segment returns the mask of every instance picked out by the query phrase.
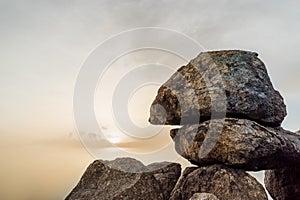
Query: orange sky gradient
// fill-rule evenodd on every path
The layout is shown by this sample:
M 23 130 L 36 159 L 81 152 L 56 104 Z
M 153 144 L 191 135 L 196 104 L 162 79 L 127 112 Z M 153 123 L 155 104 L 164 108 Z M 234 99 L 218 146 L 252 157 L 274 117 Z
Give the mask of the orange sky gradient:
M 227 0 L 214 1 L 208 0 L 192 0 L 187 3 L 183 1 L 138 1 L 118 0 L 113 2 L 108 0 L 94 1 L 52 1 L 48 0 L 32 1 L 2 0 L 0 4 L 0 56 L 0 156 L 1 160 L 0 177 L 0 199 L 9 200 L 48 200 L 63 199 L 77 183 L 88 165 L 96 158 L 113 158 L 121 156 L 115 150 L 120 149 L 141 160 L 146 164 L 164 160 L 181 162 L 184 166 L 190 165 L 178 156 L 174 150 L 168 131 L 169 126 L 150 140 L 130 140 L 119 131 L 111 115 L 111 99 L 114 86 L 125 72 L 144 63 L 155 62 L 171 66 L 174 70 L 187 62 L 162 51 L 142 51 L 124 56 L 114 63 L 95 92 L 95 113 L 100 127 L 105 127 L 108 139 L 115 144 L 115 148 L 107 148 L 105 142 L 99 142 L 99 156 L 91 155 L 80 141 L 73 115 L 73 94 L 77 76 L 83 63 L 94 48 L 107 38 L 122 31 L 139 27 L 163 27 L 181 32 L 196 40 L 208 50 L 227 49 L 240 49 L 256 51 L 265 63 L 275 88 L 280 91 L 287 105 L 288 115 L 283 123 L 283 127 L 292 131 L 300 129 L 299 121 L 300 115 L 300 69 L 299 65 L 300 39 L 299 9 L 300 1 L 265 1 L 253 0 L 249 1 Z M 149 108 L 159 86 L 155 85 L 141 88 L 134 93 L 128 104 L 129 113 L 133 122 L 142 127 L 148 125 Z M 166 148 L 157 158 L 142 159 L 144 154 Z M 256 177 L 262 182 L 262 173 L 255 173 Z M 142 78 L 146 78 L 150 74 L 145 74 Z

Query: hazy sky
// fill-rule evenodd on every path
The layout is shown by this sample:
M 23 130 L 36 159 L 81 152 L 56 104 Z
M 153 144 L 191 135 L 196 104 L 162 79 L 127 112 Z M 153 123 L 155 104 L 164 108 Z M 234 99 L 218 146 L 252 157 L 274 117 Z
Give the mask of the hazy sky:
M 184 33 L 199 42 L 206 50 L 219 49 L 244 49 L 258 52 L 261 59 L 265 62 L 274 85 L 282 94 L 288 107 L 288 116 L 282 125 L 289 130 L 298 130 L 300 91 L 299 67 L 300 33 L 300 2 L 296 0 L 268 0 L 264 1 L 254 0 L 241 1 L 237 0 L 197 0 L 182 1 L 166 0 L 160 1 L 114 0 L 82 1 L 77 0 L 69 1 L 35 1 L 31 0 L 23 1 L 1 0 L 0 5 L 0 96 L 0 132 L 1 164 L 0 199 L 62 199 L 76 183 L 87 165 L 94 159 L 81 145 L 76 134 L 73 118 L 72 101 L 75 81 L 83 62 L 97 45 L 112 35 L 130 29 L 140 27 L 161 27 L 175 30 Z M 148 88 L 146 93 L 141 93 L 145 98 L 145 103 L 137 104 L 143 108 L 155 95 L 156 88 Z M 143 114 L 132 105 L 132 115 L 142 116 L 137 121 L 147 118 L 148 113 Z M 127 67 L 138 62 L 127 58 Z

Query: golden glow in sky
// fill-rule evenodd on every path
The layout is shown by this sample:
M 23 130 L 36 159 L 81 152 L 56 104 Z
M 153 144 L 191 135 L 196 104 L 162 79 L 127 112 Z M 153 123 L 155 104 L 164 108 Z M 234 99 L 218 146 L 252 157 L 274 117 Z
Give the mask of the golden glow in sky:
M 241 49 L 257 51 L 266 65 L 275 88 L 280 91 L 287 105 L 288 114 L 282 126 L 293 131 L 300 129 L 299 125 L 300 111 L 300 72 L 299 63 L 300 33 L 299 14 L 300 1 L 254 1 L 223 0 L 215 2 L 210 0 L 192 0 L 188 2 L 168 0 L 164 1 L 107 1 L 50 1 L 46 0 L 36 1 L 30 0 L 26 1 L 4 0 L 0 3 L 1 48 L 0 71 L 0 156 L 1 160 L 0 181 L 0 199 L 31 199 L 29 200 L 42 199 L 46 200 L 63 199 L 75 185 L 88 165 L 95 159 L 84 146 L 78 135 L 73 114 L 73 96 L 76 79 L 82 64 L 95 47 L 109 37 L 122 31 L 138 27 L 163 27 L 184 33 L 196 40 L 207 49 Z M 169 126 L 150 136 L 142 132 L 138 135 L 138 139 L 124 134 L 114 122 L 111 101 L 113 90 L 119 79 L 128 70 L 146 63 L 159 63 L 176 69 L 187 62 L 167 53 L 148 50 L 126 55 L 116 60 L 98 85 L 95 95 L 95 113 L 99 124 L 110 143 L 100 140 L 94 147 L 98 148 L 97 154 L 108 159 L 119 155 L 115 152 L 119 149 L 123 152 L 120 156 L 131 155 L 147 163 L 166 160 L 182 162 L 184 166 L 189 164 L 178 157 L 173 148 L 173 144 L 169 136 Z M 149 107 L 156 94 L 159 85 L 138 88 L 128 101 L 128 114 L 136 126 L 144 127 L 148 125 Z M 161 156 L 143 157 L 158 150 L 162 151 Z M 80 136 L 97 138 L 97 133 L 87 133 Z M 156 70 L 153 75 L 160 75 Z M 142 79 L 152 74 L 145 74 Z M 255 175 L 261 178 L 261 174 Z

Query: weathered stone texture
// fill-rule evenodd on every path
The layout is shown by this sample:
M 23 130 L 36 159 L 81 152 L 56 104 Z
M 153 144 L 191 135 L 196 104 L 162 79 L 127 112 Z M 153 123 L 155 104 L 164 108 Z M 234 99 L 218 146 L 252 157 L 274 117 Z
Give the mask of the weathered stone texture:
M 158 200 L 168 199 L 173 188 L 179 177 L 181 172 L 181 168 L 179 164 L 171 163 L 157 163 L 149 166 L 149 168 L 145 166 L 140 162 L 131 158 L 118 158 L 118 159 L 111 161 L 96 160 L 87 168 L 78 184 L 65 199 L 70 200 L 79 199 L 99 200 L 116 199 L 114 200 L 124 199 L 143 200 L 141 199 Z
M 224 51 L 201 52 L 198 56 L 185 66 L 181 67 L 166 83 L 162 85 L 150 109 L 150 117 L 149 121 L 153 124 L 169 124 L 173 125 L 197 123 L 213 118 L 221 118 L 225 116 L 236 118 L 247 118 L 269 126 L 279 126 L 286 115 L 286 107 L 280 94 L 273 87 L 264 64 L 258 57 L 258 53 L 236 50 L 228 50 Z
M 256 179 L 252 177 L 243 170 L 229 168 L 225 166 L 219 165 L 214 165 L 210 166 L 197 168 L 195 167 L 190 168 L 186 168 L 178 182 L 172 192 L 170 200 L 185 200 L 190 198 L 196 193 L 209 193 L 213 194 L 220 200 L 232 200 L 230 199 L 239 200 L 267 200 L 267 196 L 265 191 L 263 187 Z
M 171 130 L 171 136 L 175 143 L 175 148 L 178 153 L 191 162 L 199 166 L 204 166 L 221 163 L 225 165 L 252 171 L 280 168 L 286 166 L 287 163 L 300 163 L 300 137 L 294 133 L 278 128 L 267 128 L 253 121 L 242 119 L 227 118 L 225 119 L 217 119 L 203 122 L 202 124 L 186 125 L 179 129 L 175 129 Z

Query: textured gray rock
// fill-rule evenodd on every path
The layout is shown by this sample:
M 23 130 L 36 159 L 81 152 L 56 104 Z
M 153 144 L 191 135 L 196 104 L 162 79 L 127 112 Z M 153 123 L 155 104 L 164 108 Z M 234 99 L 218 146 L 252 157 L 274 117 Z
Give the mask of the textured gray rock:
M 180 174 L 180 168 L 179 164 L 173 164 L 159 163 L 149 166 L 149 168 L 145 166 L 140 162 L 131 158 L 121 158 L 111 161 L 96 160 L 90 165 L 84 173 L 81 179 L 77 185 L 66 198 L 67 200 L 80 199 L 99 200 L 116 199 L 134 199 L 136 200 L 149 199 L 153 200 L 168 199 L 171 190 L 169 187 L 174 186 Z M 162 175 L 163 171 L 167 174 Z
M 255 171 L 267 169 L 273 169 L 285 167 L 289 163 L 300 163 L 300 136 L 288 131 L 286 131 L 281 128 L 267 128 L 253 121 L 242 119 L 226 118 L 225 120 L 217 119 L 204 122 L 200 124 L 190 125 L 186 125 L 179 129 L 175 129 L 171 130 L 171 136 L 175 144 L 175 148 L 177 152 L 192 163 L 199 166 L 203 166 L 221 163 L 226 165 L 251 171 Z M 209 126 L 211 122 L 213 125 Z
M 168 199 L 175 185 L 181 174 L 181 165 L 177 163 L 164 162 L 161 162 L 157 163 L 153 163 L 147 166 L 148 171 L 155 177 L 159 184 L 164 197 L 164 199 Z
M 215 195 L 218 199 L 223 200 L 227 200 L 231 199 L 238 200 L 267 200 L 267 196 L 265 191 L 263 187 L 256 179 L 252 177 L 243 170 L 237 169 L 233 169 L 225 166 L 219 165 L 214 165 L 210 166 L 197 168 L 196 167 L 186 168 L 171 194 L 170 200 L 185 200 L 190 198 L 196 193 L 211 193 Z
M 226 112 L 227 117 L 251 119 L 265 125 L 276 127 L 280 125 L 286 115 L 286 107 L 279 92 L 274 89 L 271 82 L 264 64 L 258 57 L 258 53 L 236 50 L 228 50 L 226 51 L 201 52 L 198 56 L 185 66 L 181 67 L 168 81 L 161 86 L 155 99 L 150 108 L 150 116 L 149 121 L 153 124 L 168 124 L 172 125 L 187 124 L 193 124 L 214 118 L 223 118 Z
M 219 200 L 215 195 L 208 193 L 196 193 L 188 200 Z
M 295 164 L 291 163 L 290 165 L 280 169 L 270 170 L 265 171 L 265 177 L 264 182 L 267 189 L 269 193 L 272 197 L 275 200 L 299 200 L 300 194 L 300 165 Z M 297 131 L 296 134 L 300 135 L 300 131 Z
M 265 180 L 264 178 L 265 185 L 269 193 L 272 197 L 275 200 L 299 200 L 300 198 L 300 165 L 293 165 L 295 166 L 290 166 L 285 168 L 272 170 L 267 170 L 265 173 Z

